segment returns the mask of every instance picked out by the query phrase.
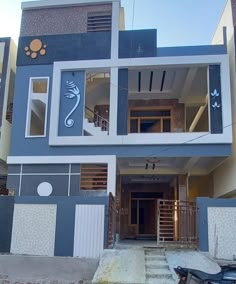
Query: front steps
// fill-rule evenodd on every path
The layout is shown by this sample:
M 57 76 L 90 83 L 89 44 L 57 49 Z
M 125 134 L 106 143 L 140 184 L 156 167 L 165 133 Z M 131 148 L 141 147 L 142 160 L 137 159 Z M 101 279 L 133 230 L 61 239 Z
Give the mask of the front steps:
M 173 284 L 175 283 L 168 265 L 167 260 L 165 254 L 165 249 L 155 249 L 147 248 L 149 249 L 144 249 L 145 259 L 145 261 L 146 283 L 151 284 L 157 283 L 160 284 Z
M 160 249 L 156 247 L 144 247 L 134 248 L 126 248 L 109 250 L 105 250 L 101 259 L 97 270 L 92 281 L 93 284 L 162 284 L 175 284 L 175 282 L 168 264 L 165 253 L 165 249 L 162 248 Z

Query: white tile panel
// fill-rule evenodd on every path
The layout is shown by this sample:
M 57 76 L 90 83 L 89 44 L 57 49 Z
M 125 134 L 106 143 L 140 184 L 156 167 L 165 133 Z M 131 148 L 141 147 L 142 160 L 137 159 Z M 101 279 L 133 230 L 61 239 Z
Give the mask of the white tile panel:
M 219 259 L 234 260 L 236 256 L 236 208 L 232 207 L 208 207 L 208 233 L 209 249 L 209 253 L 214 257 Z
M 56 229 L 56 215 L 57 209 L 56 205 L 43 205 L 23 204 L 15 204 L 14 208 L 13 223 L 12 235 L 11 248 L 11 253 L 16 254 L 36 255 L 45 256 L 54 256 L 55 231 Z
M 77 205 L 76 208 L 75 222 L 74 245 L 74 256 L 79 257 L 95 258 L 99 258 L 104 248 L 104 229 L 105 205 Z

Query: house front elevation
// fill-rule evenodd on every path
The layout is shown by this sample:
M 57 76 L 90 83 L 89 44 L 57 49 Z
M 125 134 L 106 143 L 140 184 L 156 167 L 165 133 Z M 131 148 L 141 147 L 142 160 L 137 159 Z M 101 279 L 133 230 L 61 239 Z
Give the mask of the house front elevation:
M 186 218 L 170 218 L 165 211 L 174 206 L 189 206 L 194 198 L 200 196 L 213 196 L 212 171 L 231 155 L 232 137 L 231 100 L 228 60 L 225 31 L 221 30 L 224 44 L 215 45 L 180 47 L 158 47 L 157 30 L 124 30 L 123 11 L 118 0 L 88 0 L 22 2 L 22 19 L 18 50 L 11 150 L 8 159 L 8 187 L 15 195 L 11 252 L 16 253 L 47 255 L 67 255 L 97 257 L 103 249 L 113 242 L 109 237 L 115 233 L 122 239 L 149 239 L 164 242 L 185 240 L 185 234 L 176 228 L 187 222 Z M 196 242 L 196 232 L 193 224 L 191 241 Z M 109 214 L 115 214 L 116 227 Z M 29 232 L 24 239 L 24 232 Z

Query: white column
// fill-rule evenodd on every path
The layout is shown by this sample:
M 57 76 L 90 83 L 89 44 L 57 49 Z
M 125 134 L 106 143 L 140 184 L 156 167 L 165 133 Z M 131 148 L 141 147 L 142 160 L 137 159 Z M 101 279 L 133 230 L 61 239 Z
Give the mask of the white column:
M 114 197 L 116 194 L 116 157 L 114 156 L 109 159 L 108 166 L 108 170 L 107 187 L 107 194 L 108 196 L 110 191 L 113 195 Z
M 112 5 L 112 24 L 111 43 L 111 59 L 117 59 L 118 57 L 118 53 L 119 35 L 119 28 L 120 10 L 120 1 L 118 0 L 113 0 Z
M 112 136 L 116 136 L 117 134 L 117 117 L 118 99 L 118 68 L 111 68 L 110 79 L 110 104 L 109 123 L 109 135 Z

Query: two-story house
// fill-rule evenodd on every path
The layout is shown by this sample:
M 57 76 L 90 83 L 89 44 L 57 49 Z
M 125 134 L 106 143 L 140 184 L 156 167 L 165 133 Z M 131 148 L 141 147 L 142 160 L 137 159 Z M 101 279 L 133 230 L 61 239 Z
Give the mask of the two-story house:
M 11 150 L 8 159 L 8 188 L 16 193 L 15 199 L 11 249 L 12 253 L 98 257 L 105 246 L 112 244 L 116 218 L 116 232 L 120 239 L 151 239 L 160 242 L 186 241 L 195 242 L 197 238 L 195 225 L 185 213 L 195 212 L 192 201 L 196 196 L 213 196 L 213 178 L 211 172 L 231 154 L 232 136 L 231 101 L 229 69 L 226 40 L 226 32 L 222 30 L 223 43 L 215 45 L 180 47 L 158 47 L 157 30 L 124 31 L 124 14 L 119 0 L 49 0 L 22 3 L 22 19 L 18 50 Z M 186 237 L 186 227 L 189 233 L 191 238 Z

